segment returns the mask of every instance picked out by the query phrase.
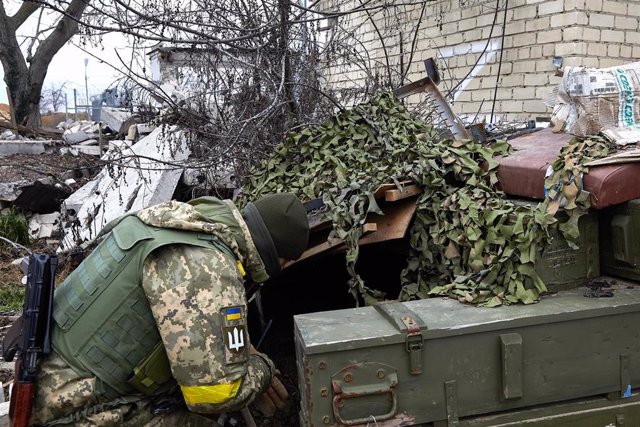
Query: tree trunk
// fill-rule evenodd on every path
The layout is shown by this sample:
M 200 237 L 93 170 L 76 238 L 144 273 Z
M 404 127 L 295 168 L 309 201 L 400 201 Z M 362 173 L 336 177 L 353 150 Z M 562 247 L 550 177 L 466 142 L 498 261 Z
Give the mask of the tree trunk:
M 15 78 L 7 77 L 8 72 L 4 79 L 11 95 L 14 110 L 15 118 L 18 123 L 24 126 L 35 128 L 41 125 L 40 109 L 39 109 L 43 79 L 34 83 L 30 81 L 30 72 Z
M 35 53 L 31 59 L 28 67 L 17 41 L 16 30 L 40 7 L 36 2 L 25 1 L 17 12 L 12 16 L 7 15 L 2 2 L 0 0 L 0 58 L 5 75 L 4 80 L 9 89 L 16 120 L 20 124 L 31 127 L 39 127 L 41 123 L 39 107 L 42 90 L 48 67 L 53 57 L 60 49 L 78 30 L 77 20 L 81 17 L 90 0 L 72 0 L 52 31 L 45 39 L 40 41 Z

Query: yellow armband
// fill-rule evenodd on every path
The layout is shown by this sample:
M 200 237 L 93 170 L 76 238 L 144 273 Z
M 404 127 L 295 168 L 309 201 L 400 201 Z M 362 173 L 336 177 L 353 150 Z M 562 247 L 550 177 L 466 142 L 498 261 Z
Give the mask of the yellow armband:
M 185 401 L 188 405 L 205 404 L 217 404 L 224 403 L 236 396 L 237 393 L 243 379 L 239 379 L 231 383 L 219 384 L 207 386 L 181 386 L 181 390 Z

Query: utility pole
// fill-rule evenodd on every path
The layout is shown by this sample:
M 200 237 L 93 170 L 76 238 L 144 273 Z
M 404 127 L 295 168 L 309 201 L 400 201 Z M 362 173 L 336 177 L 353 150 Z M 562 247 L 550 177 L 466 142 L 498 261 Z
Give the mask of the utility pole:
M 77 97 L 77 91 L 74 87 L 73 91 L 74 95 L 74 101 L 75 117 L 75 121 L 78 121 L 78 114 Z
M 89 104 L 88 87 L 87 66 L 88 66 L 89 58 L 85 56 L 84 60 L 85 70 L 85 94 L 86 98 L 87 114 L 87 120 L 91 120 L 91 118 L 89 110 Z

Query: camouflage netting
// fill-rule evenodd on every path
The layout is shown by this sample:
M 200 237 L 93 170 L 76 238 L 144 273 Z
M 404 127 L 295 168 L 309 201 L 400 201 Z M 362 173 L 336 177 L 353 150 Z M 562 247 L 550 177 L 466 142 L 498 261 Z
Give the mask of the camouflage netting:
M 320 126 L 305 129 L 288 135 L 272 156 L 255 169 L 245 184 L 240 204 L 271 192 L 292 191 L 305 201 L 321 198 L 329 208 L 333 226 L 332 237 L 342 239 L 347 243 L 346 263 L 350 276 L 349 289 L 358 302 L 360 297 L 367 305 L 387 297 L 407 300 L 445 294 L 465 302 L 490 306 L 519 302 L 534 303 L 546 288 L 534 269 L 535 262 L 556 226 L 572 242 L 578 237 L 577 219 L 588 209 L 589 195 L 580 190 L 583 160 L 601 157 L 608 153 L 607 143 L 600 140 L 574 141 L 566 147 L 553 165 L 554 171 L 547 180 L 548 198 L 538 206 L 517 206 L 496 188 L 496 157 L 508 154 L 510 146 L 500 141 L 485 145 L 471 141 L 437 140 L 437 131 L 420 120 L 413 118 L 392 94 L 382 94 L 369 102 L 339 113 Z M 402 287 L 399 295 L 386 295 L 365 285 L 355 269 L 358 252 L 358 242 L 368 213 L 382 213 L 374 197 L 375 190 L 383 183 L 399 183 L 407 178 L 415 181 L 423 190 L 417 201 L 418 208 L 410 234 L 411 251 L 401 278 Z M 553 216 L 563 203 L 568 218 L 561 222 Z

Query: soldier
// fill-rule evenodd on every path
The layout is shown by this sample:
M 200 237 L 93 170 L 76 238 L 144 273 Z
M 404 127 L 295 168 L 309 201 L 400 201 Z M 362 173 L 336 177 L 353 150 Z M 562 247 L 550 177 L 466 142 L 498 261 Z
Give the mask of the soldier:
M 51 425 L 140 425 L 158 426 L 217 425 L 212 419 L 200 414 L 214 414 L 241 409 L 261 395 L 263 407 L 279 406 L 286 392 L 274 375 L 274 366 L 270 359 L 252 348 L 247 331 L 247 304 L 243 284 L 244 278 L 259 284 L 278 273 L 286 260 L 297 259 L 306 247 L 309 227 L 304 207 L 293 194 L 281 193 L 264 197 L 247 205 L 241 213 L 231 201 L 205 197 L 185 203 L 173 201 L 157 205 L 120 218 L 96 249 L 64 281 L 55 292 L 52 338 L 54 352 L 42 363 L 31 423 Z

